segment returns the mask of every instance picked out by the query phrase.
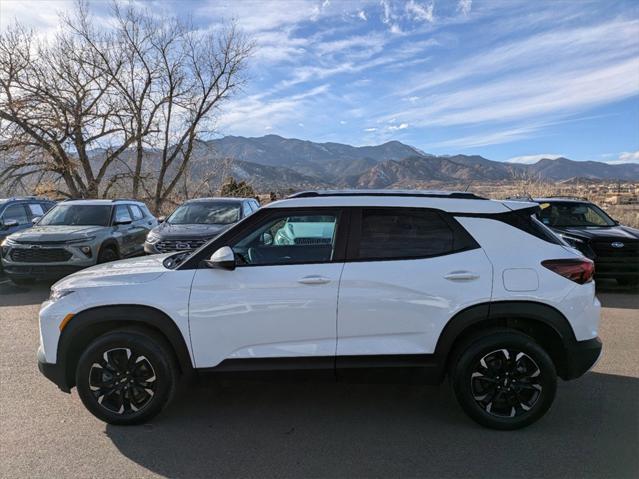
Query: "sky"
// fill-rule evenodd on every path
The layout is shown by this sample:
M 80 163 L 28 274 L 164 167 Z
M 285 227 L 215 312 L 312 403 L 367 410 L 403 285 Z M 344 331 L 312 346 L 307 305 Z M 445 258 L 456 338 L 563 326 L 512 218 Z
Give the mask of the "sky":
M 200 30 L 213 29 L 232 19 L 256 43 L 245 88 L 225 105 L 216 125 L 220 135 L 260 136 L 271 134 L 314 141 L 368 145 L 397 140 L 433 154 L 478 154 L 493 160 L 532 163 L 542 157 L 566 157 L 576 160 L 639 163 L 639 1 L 397 0 L 182 0 L 132 0 L 128 1 L 158 16 L 188 16 Z M 0 0 L 0 29 L 16 19 L 44 33 L 55 31 L 59 12 L 73 5 L 65 0 Z M 95 16 L 108 16 L 109 2 L 90 1 Z

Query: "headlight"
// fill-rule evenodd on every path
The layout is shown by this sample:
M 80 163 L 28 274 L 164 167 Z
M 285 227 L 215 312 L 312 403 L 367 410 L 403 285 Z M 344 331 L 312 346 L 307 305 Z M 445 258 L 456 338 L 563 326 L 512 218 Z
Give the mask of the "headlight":
M 74 291 L 72 290 L 65 290 L 51 289 L 49 300 L 50 301 L 54 302 L 59 300 L 64 297 L 70 294 L 74 293 Z
M 12 246 L 16 244 L 10 237 L 6 237 L 2 242 L 0 245 L 0 246 L 7 247 Z
M 160 236 L 156 233 L 152 231 L 147 235 L 146 242 L 147 242 L 151 244 L 157 243 L 160 239 Z
M 75 239 L 70 239 L 72 240 L 65 241 L 65 244 L 74 244 L 90 242 L 95 239 L 95 236 L 87 236 L 87 237 Z
M 559 233 L 559 236 L 570 246 L 576 248 L 580 245 L 584 245 L 584 240 L 571 236 L 561 233 Z

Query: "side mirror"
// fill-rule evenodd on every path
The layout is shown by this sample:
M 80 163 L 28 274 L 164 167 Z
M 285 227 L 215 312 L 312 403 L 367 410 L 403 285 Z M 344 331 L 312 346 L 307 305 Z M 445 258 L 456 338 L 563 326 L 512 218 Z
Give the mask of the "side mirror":
M 231 248 L 227 246 L 224 246 L 215 251 L 209 260 L 204 260 L 204 264 L 209 268 L 232 270 L 234 270 L 236 266 L 235 254 Z
M 32 224 L 35 225 L 38 223 L 41 218 L 41 216 L 37 216 L 33 218 L 32 219 Z
M 166 216 L 159 216 L 157 219 L 158 223 L 162 223 L 166 221 Z
M 2 226 L 6 229 L 12 227 L 18 226 L 19 224 L 17 220 L 13 219 L 9 219 L 5 220 L 2 220 L 1 222 Z
M 128 225 L 132 223 L 132 220 L 128 219 L 130 220 L 116 220 L 114 223 L 115 226 L 124 225 Z

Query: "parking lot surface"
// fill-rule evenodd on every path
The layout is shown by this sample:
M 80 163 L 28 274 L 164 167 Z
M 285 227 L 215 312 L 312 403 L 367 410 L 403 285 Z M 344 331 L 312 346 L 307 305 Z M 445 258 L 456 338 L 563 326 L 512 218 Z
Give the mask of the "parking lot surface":
M 524 431 L 501 432 L 484 429 L 470 421 L 458 407 L 447 384 L 434 387 L 316 383 L 289 384 L 248 382 L 200 383 L 182 391 L 171 406 L 151 423 L 136 427 L 119 427 L 102 424 L 85 410 L 76 394 L 66 395 L 38 373 L 35 357 L 38 341 L 37 316 L 40 302 L 47 298 L 49 285 L 40 284 L 20 289 L 0 276 L 0 475 L 5 478 L 32 477 L 311 477 L 639 477 L 639 291 L 602 284 L 599 295 L 604 307 L 600 333 L 604 343 L 604 355 L 594 370 L 578 380 L 560 383 L 555 404 L 544 418 Z

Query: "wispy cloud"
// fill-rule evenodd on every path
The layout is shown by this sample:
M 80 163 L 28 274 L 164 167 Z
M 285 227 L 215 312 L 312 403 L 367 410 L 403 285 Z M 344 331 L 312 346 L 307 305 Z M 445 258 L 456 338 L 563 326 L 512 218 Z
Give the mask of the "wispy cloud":
M 618 158 L 616 160 L 606 161 L 606 163 L 615 165 L 616 164 L 626 164 L 630 163 L 639 164 L 639 150 L 631 152 L 624 152 L 620 153 Z

